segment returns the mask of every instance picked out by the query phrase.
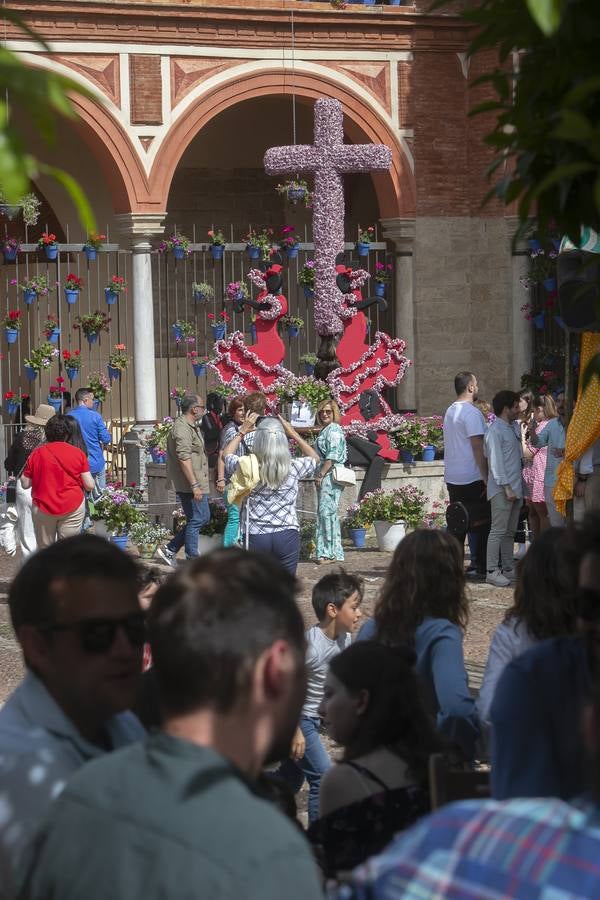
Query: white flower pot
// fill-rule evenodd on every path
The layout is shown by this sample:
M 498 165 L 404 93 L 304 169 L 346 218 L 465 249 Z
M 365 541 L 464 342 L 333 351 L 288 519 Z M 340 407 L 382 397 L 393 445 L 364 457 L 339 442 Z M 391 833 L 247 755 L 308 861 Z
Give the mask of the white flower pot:
M 95 520 L 93 529 L 95 535 L 101 537 L 108 538 L 109 532 L 105 520 Z
M 200 555 L 206 554 L 223 546 L 223 535 L 219 534 L 210 536 L 199 534 L 198 551 Z
M 379 550 L 389 552 L 393 552 L 404 537 L 406 533 L 405 523 L 402 521 L 397 522 L 379 521 L 375 521 L 374 524 Z

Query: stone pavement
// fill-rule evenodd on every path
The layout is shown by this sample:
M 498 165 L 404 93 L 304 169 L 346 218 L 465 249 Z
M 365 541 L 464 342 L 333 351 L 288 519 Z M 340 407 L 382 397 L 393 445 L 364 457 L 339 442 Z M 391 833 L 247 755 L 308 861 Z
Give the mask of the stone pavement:
M 496 626 L 502 619 L 505 611 L 512 601 L 512 591 L 483 584 L 469 585 L 470 617 L 465 639 L 465 657 L 472 687 L 478 688 L 482 667 L 485 662 L 491 634 Z M 20 653 L 12 632 L 6 599 L 10 581 L 18 566 L 17 560 L 6 555 L 4 551 L 0 550 L 0 705 L 21 680 L 23 669 Z M 345 568 L 362 576 L 365 581 L 365 597 L 362 610 L 365 617 L 371 614 L 377 594 L 381 587 L 391 554 L 368 549 L 364 550 L 346 550 Z M 314 623 L 314 616 L 310 602 L 311 591 L 315 582 L 334 567 L 328 565 L 318 566 L 311 562 L 301 562 L 298 572 L 301 585 L 299 604 L 307 625 Z M 168 567 L 162 567 L 168 572 Z

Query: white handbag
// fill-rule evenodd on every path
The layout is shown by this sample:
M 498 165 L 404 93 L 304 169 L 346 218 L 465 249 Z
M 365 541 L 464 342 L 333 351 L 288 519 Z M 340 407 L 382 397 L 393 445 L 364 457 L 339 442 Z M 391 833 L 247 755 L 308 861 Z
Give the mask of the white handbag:
M 356 473 L 352 468 L 339 464 L 335 464 L 332 469 L 332 480 L 338 485 L 346 487 L 347 486 L 356 486 Z

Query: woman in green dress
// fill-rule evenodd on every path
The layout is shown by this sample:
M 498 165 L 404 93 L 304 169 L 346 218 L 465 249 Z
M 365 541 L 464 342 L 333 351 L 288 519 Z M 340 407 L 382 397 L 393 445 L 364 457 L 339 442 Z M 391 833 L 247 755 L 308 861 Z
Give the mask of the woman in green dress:
M 344 486 L 334 483 L 332 469 L 337 464 L 343 465 L 346 461 L 347 452 L 345 436 L 340 424 L 341 416 L 337 403 L 331 399 L 320 402 L 317 408 L 317 421 L 322 427 L 315 445 L 321 459 L 321 464 L 315 479 L 318 493 L 318 507 L 316 533 L 316 554 L 317 564 L 323 564 L 329 561 L 344 560 L 338 511 L 339 500 Z

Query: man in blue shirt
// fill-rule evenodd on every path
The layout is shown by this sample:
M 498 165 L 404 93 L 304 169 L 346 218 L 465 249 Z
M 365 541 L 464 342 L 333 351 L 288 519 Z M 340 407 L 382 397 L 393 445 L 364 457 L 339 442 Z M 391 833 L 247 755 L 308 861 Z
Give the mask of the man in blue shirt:
M 94 395 L 90 388 L 86 387 L 77 390 L 75 397 L 76 406 L 68 413 L 78 421 L 87 449 L 90 466 L 90 471 L 96 482 L 97 487 L 102 490 L 106 485 L 105 461 L 103 451 L 103 447 L 111 443 L 111 436 L 100 414 L 93 409 Z

